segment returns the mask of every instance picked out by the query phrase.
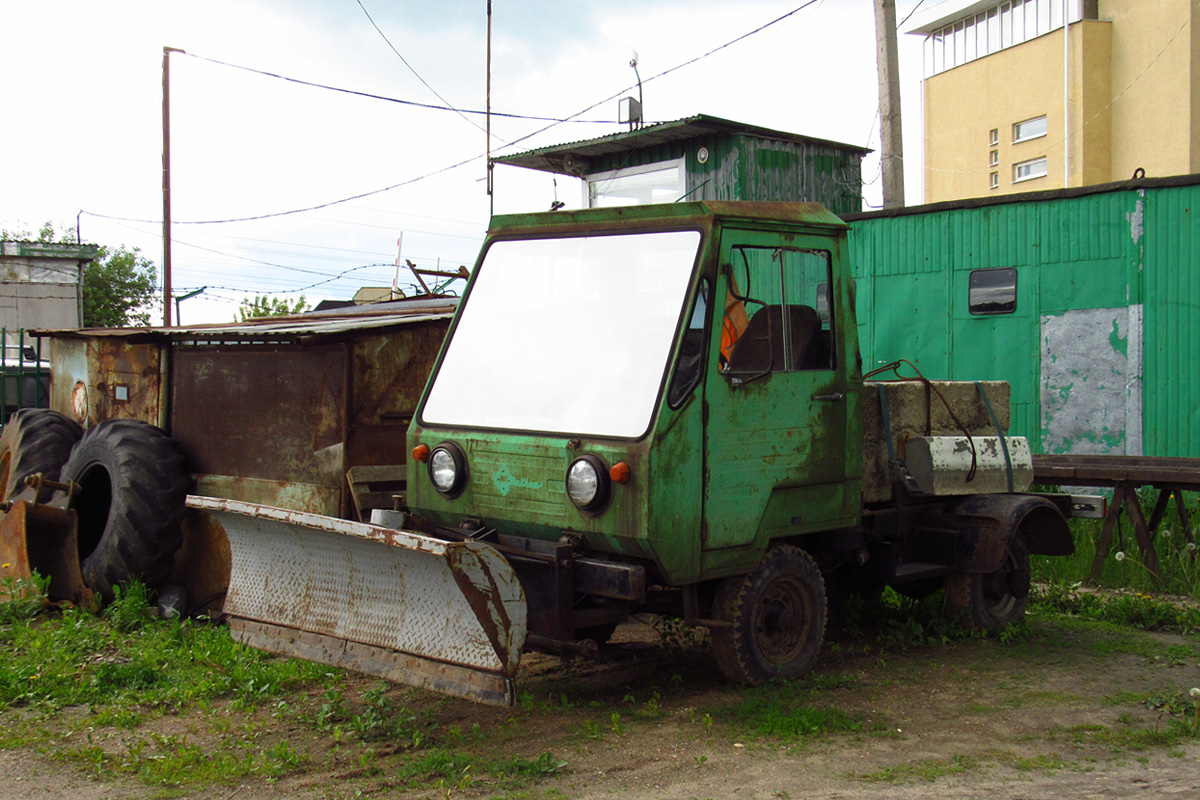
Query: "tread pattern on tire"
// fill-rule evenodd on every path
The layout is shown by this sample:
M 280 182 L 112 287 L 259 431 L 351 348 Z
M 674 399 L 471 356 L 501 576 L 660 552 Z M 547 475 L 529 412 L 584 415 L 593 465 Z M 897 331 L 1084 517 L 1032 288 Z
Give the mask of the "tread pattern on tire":
M 985 575 L 974 573 L 956 573 L 945 578 L 945 596 L 944 601 L 945 613 L 951 620 L 957 620 L 965 629 L 992 632 L 999 632 L 1023 617 L 1029 597 L 1012 597 L 1012 606 L 1001 616 L 997 616 L 989 606 L 984 594 Z M 1010 552 L 1025 570 L 1029 570 L 1029 553 L 1027 544 L 1021 534 L 1017 533 L 1009 544 Z
M 183 536 L 181 528 L 189 482 L 182 455 L 174 441 L 158 428 L 135 420 L 108 420 L 86 431 L 62 469 L 62 478 L 80 483 L 83 490 L 76 504 L 80 512 L 81 566 L 85 584 L 107 599 L 112 599 L 114 585 L 137 577 L 154 589 L 168 578 Z M 96 506 L 108 499 L 107 510 Z
M 24 408 L 12 413 L 0 436 L 0 470 L 3 474 L 0 487 L 0 500 L 7 501 L 16 496 L 24 487 L 25 477 L 41 472 L 48 480 L 59 481 L 61 469 L 67 460 L 73 447 L 83 435 L 83 430 L 77 422 L 58 412 L 47 409 Z M 50 490 L 44 489 L 39 499 L 44 501 L 50 497 Z
M 759 686 L 774 677 L 795 678 L 805 673 L 815 659 L 824 636 L 827 613 L 827 603 L 823 579 L 818 565 L 805 550 L 791 545 L 777 545 L 770 548 L 752 574 L 724 579 L 718 586 L 713 604 L 713 616 L 718 620 L 731 622 L 732 626 L 712 628 L 712 648 L 720 669 L 731 681 Z M 781 666 L 764 662 L 752 641 L 755 613 L 754 606 L 774 577 L 771 573 L 790 563 L 813 591 L 814 613 L 816 630 L 811 633 L 803 654 L 794 663 Z

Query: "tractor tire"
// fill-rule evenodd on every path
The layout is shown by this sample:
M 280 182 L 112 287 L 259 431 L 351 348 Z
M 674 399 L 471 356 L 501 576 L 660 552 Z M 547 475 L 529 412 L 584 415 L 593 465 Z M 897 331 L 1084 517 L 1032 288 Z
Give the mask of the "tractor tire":
M 991 573 L 960 573 L 946 577 L 945 588 L 945 606 L 947 615 L 952 619 L 957 619 L 966 629 L 993 632 L 999 631 L 1020 620 L 1024 615 L 1027 606 L 1031 576 L 1029 550 L 1023 536 L 1018 533 L 1011 539 L 1003 565 Z
M 184 466 L 184 458 L 173 440 L 157 427 L 134 420 L 107 420 L 88 430 L 72 451 L 62 470 L 61 479 L 75 482 L 81 487 L 75 505 L 79 518 L 79 555 L 85 585 L 107 600 L 114 598 L 115 585 L 136 578 L 155 590 L 171 575 L 174 555 L 182 543 L 182 525 L 189 482 Z
M 25 408 L 12 413 L 0 436 L 0 501 L 10 501 L 25 488 L 25 478 L 40 472 L 49 480 L 59 481 L 61 468 L 68 458 L 72 449 L 84 434 L 79 424 L 65 415 L 52 410 Z M 52 493 L 50 489 L 42 489 L 38 501 L 48 500 Z
M 827 602 L 823 580 L 817 564 L 807 552 L 795 546 L 781 545 L 770 548 L 752 573 L 725 579 L 718 585 L 712 611 L 714 619 L 730 624 L 712 628 L 712 646 L 719 668 L 731 681 L 752 685 L 760 685 L 774 678 L 792 679 L 804 674 L 812 665 L 823 641 L 827 612 Z

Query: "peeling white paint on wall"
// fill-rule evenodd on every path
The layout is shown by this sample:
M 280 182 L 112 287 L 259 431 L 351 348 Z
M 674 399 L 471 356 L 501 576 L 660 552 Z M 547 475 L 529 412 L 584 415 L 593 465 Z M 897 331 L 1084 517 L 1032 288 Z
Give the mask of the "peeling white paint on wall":
M 1062 314 L 1041 316 L 1041 404 L 1042 449 L 1048 453 L 1139 455 L 1142 451 L 1142 305 L 1128 307 L 1074 310 Z
M 1134 246 L 1139 245 L 1144 232 L 1144 190 L 1141 190 L 1135 203 L 1134 211 L 1125 213 L 1126 219 L 1130 227 L 1130 233 Z
M 1125 455 L 1144 455 L 1143 428 L 1143 385 L 1142 381 L 1143 367 L 1143 304 L 1133 304 L 1128 309 L 1127 363 L 1126 378 L 1126 440 Z

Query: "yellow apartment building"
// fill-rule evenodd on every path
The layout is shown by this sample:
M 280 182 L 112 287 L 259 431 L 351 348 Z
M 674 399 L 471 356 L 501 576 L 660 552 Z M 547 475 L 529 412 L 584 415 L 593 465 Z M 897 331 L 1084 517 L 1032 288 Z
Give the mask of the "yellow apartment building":
M 1149 178 L 1200 172 L 1200 0 L 944 0 L 919 10 L 904 32 L 924 36 L 924 114 L 925 202 L 1074 187 L 1129 179 L 1141 168 Z

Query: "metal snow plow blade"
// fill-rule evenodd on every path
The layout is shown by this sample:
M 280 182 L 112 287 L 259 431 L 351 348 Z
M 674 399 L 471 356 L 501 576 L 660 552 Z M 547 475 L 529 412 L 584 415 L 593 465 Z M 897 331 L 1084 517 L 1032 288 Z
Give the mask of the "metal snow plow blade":
M 343 667 L 493 705 L 511 705 L 515 699 L 514 678 L 528 627 L 524 593 L 512 568 L 498 551 L 481 542 L 447 542 L 417 533 L 239 501 L 189 495 L 188 508 L 204 512 L 225 530 L 231 549 L 230 585 L 224 608 L 237 641 L 265 650 Z

